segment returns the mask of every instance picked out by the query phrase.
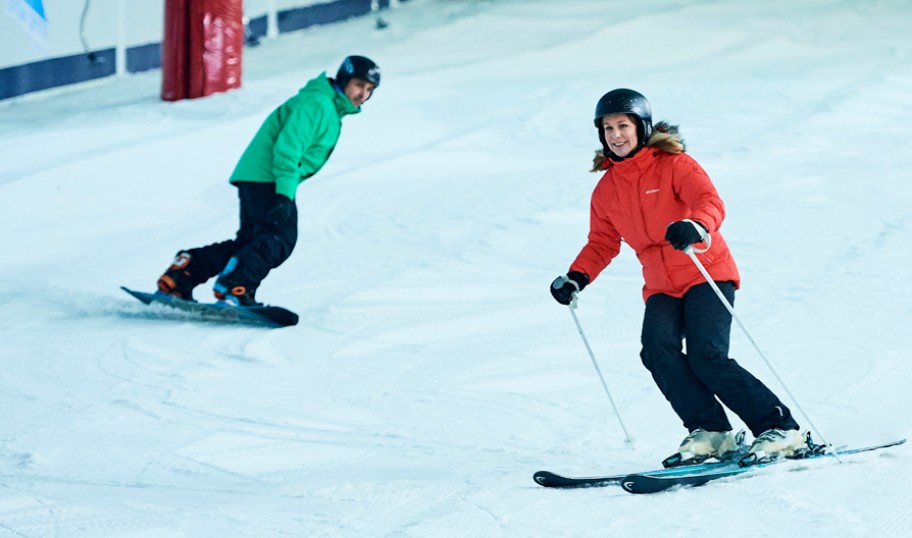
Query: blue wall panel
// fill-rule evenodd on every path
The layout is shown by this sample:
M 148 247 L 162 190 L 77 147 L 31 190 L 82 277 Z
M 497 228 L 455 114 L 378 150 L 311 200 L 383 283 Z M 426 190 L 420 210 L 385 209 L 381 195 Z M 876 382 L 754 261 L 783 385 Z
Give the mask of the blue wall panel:
M 140 72 L 160 68 L 161 66 L 161 43 L 154 43 L 152 44 L 138 46 L 127 49 L 126 54 L 126 67 L 128 72 Z
M 340 0 L 336 2 L 292 9 L 278 13 L 278 27 L 280 32 L 287 32 L 301 29 L 316 25 L 331 23 L 366 14 L 370 12 L 371 6 L 371 0 Z
M 249 34 L 257 38 L 263 37 L 267 34 L 268 28 L 268 23 L 267 16 L 262 16 L 256 18 L 250 19 L 247 26 L 247 30 Z
M 23 65 L 0 69 L 0 100 L 32 92 L 109 76 L 115 74 L 115 52 L 113 48 L 94 52 L 91 60 L 88 54 L 82 54 L 45 60 Z

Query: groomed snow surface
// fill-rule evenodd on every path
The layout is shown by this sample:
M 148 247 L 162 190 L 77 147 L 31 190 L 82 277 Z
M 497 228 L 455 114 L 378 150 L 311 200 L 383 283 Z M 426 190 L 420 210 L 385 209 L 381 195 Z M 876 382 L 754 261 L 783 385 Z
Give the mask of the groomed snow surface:
M 650 496 L 632 496 L 617 488 L 548 491 L 530 479 L 539 468 L 579 476 L 654 468 L 687 434 L 639 361 L 641 269 L 628 248 L 582 296 L 578 314 L 635 445 L 629 449 L 568 311 L 551 300 L 546 287 L 566 268 L 587 239 L 589 196 L 599 176 L 587 172 L 597 141 L 591 115 L 598 97 L 613 87 L 632 87 L 650 97 L 656 118 L 680 124 L 691 154 L 709 171 L 728 206 L 724 232 L 743 274 L 736 310 L 803 409 L 802 415 L 741 331 L 733 329 L 732 353 L 835 445 L 862 445 L 909 436 L 912 404 L 912 180 L 907 163 L 912 107 L 912 4 L 904 0 L 789 2 L 544 0 L 413 0 L 385 15 L 391 27 L 379 32 L 370 17 L 291 34 L 246 50 L 243 89 L 195 101 L 161 103 L 158 71 L 0 102 L 0 537 L 151 537 L 912 536 L 910 447 L 830 461 L 780 465 L 762 475 Z M 177 250 L 230 238 L 237 226 L 236 192 L 226 179 L 264 116 L 313 76 L 335 69 L 348 52 L 371 56 L 383 67 L 383 83 L 359 116 L 345 118 L 342 138 L 326 168 L 299 188 L 300 240 L 292 257 L 264 281 L 257 298 L 298 311 L 299 326 L 277 330 L 202 323 L 168 311 L 145 307 L 117 289 L 121 285 L 150 290 Z

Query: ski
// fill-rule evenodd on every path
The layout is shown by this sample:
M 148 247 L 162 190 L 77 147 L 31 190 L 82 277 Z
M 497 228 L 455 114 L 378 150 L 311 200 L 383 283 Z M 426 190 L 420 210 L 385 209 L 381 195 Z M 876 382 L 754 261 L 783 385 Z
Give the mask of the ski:
M 121 289 L 146 305 L 157 303 L 186 312 L 198 314 L 205 320 L 217 321 L 271 327 L 284 327 L 298 324 L 298 315 L 291 311 L 281 307 L 268 305 L 245 307 L 235 306 L 224 302 L 208 303 L 184 300 L 160 292 L 150 293 L 133 290 L 122 286 Z
M 621 483 L 630 473 L 600 476 L 582 477 L 570 477 L 543 470 L 534 473 L 533 478 L 536 483 L 544 487 L 559 488 L 604 487 Z M 655 476 L 671 476 L 699 472 L 707 472 L 737 465 L 737 461 L 747 454 L 748 446 L 743 444 L 732 456 L 725 460 L 678 466 L 639 473 L 644 475 Z
M 557 488 L 602 487 L 619 484 L 631 474 L 627 473 L 611 475 L 584 477 L 570 477 L 543 470 L 534 473 L 533 478 L 536 483 L 544 487 Z M 672 475 L 715 470 L 732 466 L 737 466 L 736 462 L 715 462 L 683 466 L 674 468 L 653 470 L 642 473 L 643 475 L 656 476 Z
M 835 455 L 842 456 L 883 449 L 900 445 L 906 442 L 906 438 L 894 441 L 858 448 L 842 449 L 826 453 L 821 445 L 812 445 L 812 450 L 804 456 L 799 458 L 786 458 L 770 462 L 762 463 L 741 467 L 736 463 L 701 469 L 697 468 L 689 469 L 681 468 L 686 471 L 672 474 L 661 472 L 652 472 L 629 474 L 619 481 L 625 491 L 632 493 L 643 494 L 660 492 L 677 487 L 694 487 L 703 485 L 714 480 L 756 473 L 768 467 L 781 463 L 824 458 Z

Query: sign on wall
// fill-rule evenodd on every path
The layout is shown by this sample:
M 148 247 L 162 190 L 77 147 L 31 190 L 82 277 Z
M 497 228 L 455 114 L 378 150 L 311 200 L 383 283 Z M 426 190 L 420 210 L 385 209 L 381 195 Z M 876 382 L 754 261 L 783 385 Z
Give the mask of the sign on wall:
M 48 20 L 44 11 L 43 0 L 7 0 L 7 13 L 16 20 L 17 20 L 24 30 L 36 44 L 43 49 L 47 48 L 48 30 Z

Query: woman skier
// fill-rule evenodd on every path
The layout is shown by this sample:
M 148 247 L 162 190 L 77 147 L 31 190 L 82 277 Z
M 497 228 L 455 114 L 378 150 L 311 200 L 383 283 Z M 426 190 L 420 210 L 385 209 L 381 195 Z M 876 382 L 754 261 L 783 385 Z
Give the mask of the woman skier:
M 630 89 L 616 89 L 605 94 L 597 103 L 594 120 L 602 147 L 596 155 L 592 172 L 604 172 L 592 195 L 589 239 L 566 273 L 553 281 L 550 291 L 557 301 L 565 306 L 600 274 L 619 252 L 622 240 L 633 248 L 642 266 L 645 283 L 642 291 L 646 304 L 641 336 L 643 363 L 689 432 L 675 453 L 663 462 L 667 466 L 695 463 L 711 458 L 728 459 L 737 451 L 739 442 L 726 415 L 723 405 L 739 416 L 756 436 L 745 459 L 752 462 L 771 460 L 807 449 L 807 444 L 788 408 L 760 381 L 728 356 L 732 317 L 684 250 L 694 244 L 707 249 L 696 255 L 731 304 L 740 282 L 737 266 L 719 230 L 724 217 L 724 205 L 706 172 L 686 152 L 676 128 L 660 122 L 654 130 L 650 105 L 644 96 Z

